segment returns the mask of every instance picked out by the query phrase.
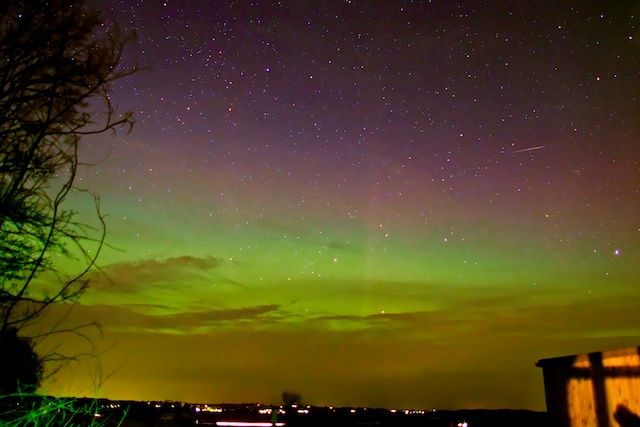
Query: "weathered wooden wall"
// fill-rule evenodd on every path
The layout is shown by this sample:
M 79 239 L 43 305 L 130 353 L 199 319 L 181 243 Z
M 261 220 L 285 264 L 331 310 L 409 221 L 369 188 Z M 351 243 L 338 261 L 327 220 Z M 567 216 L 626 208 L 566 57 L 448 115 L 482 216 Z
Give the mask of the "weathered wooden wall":
M 639 425 L 640 421 L 640 347 L 627 349 L 540 360 L 536 366 L 543 367 L 543 372 L 547 407 L 550 417 L 557 427 L 627 427 Z

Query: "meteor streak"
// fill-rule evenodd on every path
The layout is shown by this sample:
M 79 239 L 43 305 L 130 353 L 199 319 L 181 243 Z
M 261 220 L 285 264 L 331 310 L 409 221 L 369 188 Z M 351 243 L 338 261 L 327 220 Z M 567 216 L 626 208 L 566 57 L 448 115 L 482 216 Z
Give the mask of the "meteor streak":
M 512 154 L 524 152 L 527 152 L 541 149 L 546 147 L 548 145 L 538 145 L 540 146 L 536 146 L 522 149 L 517 150 L 512 152 Z

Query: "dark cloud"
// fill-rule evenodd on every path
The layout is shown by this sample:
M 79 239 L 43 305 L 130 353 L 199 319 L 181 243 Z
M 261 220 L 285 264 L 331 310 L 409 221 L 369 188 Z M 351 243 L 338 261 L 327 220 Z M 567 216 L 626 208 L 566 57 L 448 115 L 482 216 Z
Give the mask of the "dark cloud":
M 510 298 L 505 297 L 493 303 L 481 297 L 474 301 L 469 297 L 464 297 L 466 303 L 459 306 L 452 304 L 443 304 L 442 308 L 430 311 L 392 312 L 358 315 L 353 314 L 341 315 L 321 315 L 308 319 L 308 323 L 316 328 L 323 324 L 332 324 L 339 323 L 363 330 L 391 330 L 412 336 L 418 335 L 442 337 L 448 341 L 467 338 L 471 335 L 480 333 L 506 337 L 557 337 L 608 337 L 640 334 L 640 309 L 640 297 L 616 296 L 577 299 L 571 303 L 547 303 L 539 306 L 532 302 L 525 306 L 523 299 L 515 295 Z
M 142 287 L 152 286 L 162 282 L 177 281 L 186 284 L 194 280 L 208 278 L 207 274 L 221 265 L 221 261 L 217 258 L 211 256 L 205 257 L 179 256 L 162 260 L 142 260 L 134 262 L 125 262 L 108 265 L 91 276 L 91 289 L 128 293 L 137 291 Z
M 150 309 L 154 309 L 167 310 L 171 308 L 170 306 L 159 304 L 155 304 L 135 303 L 131 303 L 129 304 L 123 304 L 124 307 L 130 307 L 136 309 L 143 309 L 147 308 Z
M 327 245 L 328 248 L 343 251 L 359 251 L 359 248 L 348 242 L 346 242 L 334 240 L 335 241 L 330 241 Z
M 206 327 L 229 327 L 264 321 L 267 316 L 275 316 L 280 306 L 275 304 L 246 307 L 182 312 L 165 314 L 148 312 L 148 308 L 166 309 L 166 306 L 132 304 L 119 306 L 103 304 L 89 305 L 78 304 L 74 308 L 68 321 L 79 324 L 96 321 L 104 326 L 105 330 L 143 331 L 192 333 Z M 64 310 L 63 306 L 54 308 Z M 140 310 L 147 309 L 147 313 Z

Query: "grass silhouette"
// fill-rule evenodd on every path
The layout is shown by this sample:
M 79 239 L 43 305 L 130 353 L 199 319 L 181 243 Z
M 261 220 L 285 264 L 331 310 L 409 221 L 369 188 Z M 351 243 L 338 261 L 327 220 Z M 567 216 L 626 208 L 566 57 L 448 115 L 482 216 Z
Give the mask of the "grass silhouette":
M 99 399 L 81 398 L 60 398 L 31 393 L 18 393 L 0 397 L 0 427 L 117 427 L 121 425 L 126 416 L 128 409 L 112 405 L 101 405 Z

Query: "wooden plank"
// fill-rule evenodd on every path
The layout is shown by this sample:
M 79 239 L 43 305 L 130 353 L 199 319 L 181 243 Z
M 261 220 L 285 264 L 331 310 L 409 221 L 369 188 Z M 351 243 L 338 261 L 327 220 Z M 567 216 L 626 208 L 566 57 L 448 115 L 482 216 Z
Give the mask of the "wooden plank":
M 640 347 L 633 348 L 540 360 L 535 364 L 543 369 L 544 382 L 547 407 L 550 417 L 559 427 L 614 427 L 620 425 L 615 417 L 616 411 L 626 411 L 627 416 L 640 416 Z

